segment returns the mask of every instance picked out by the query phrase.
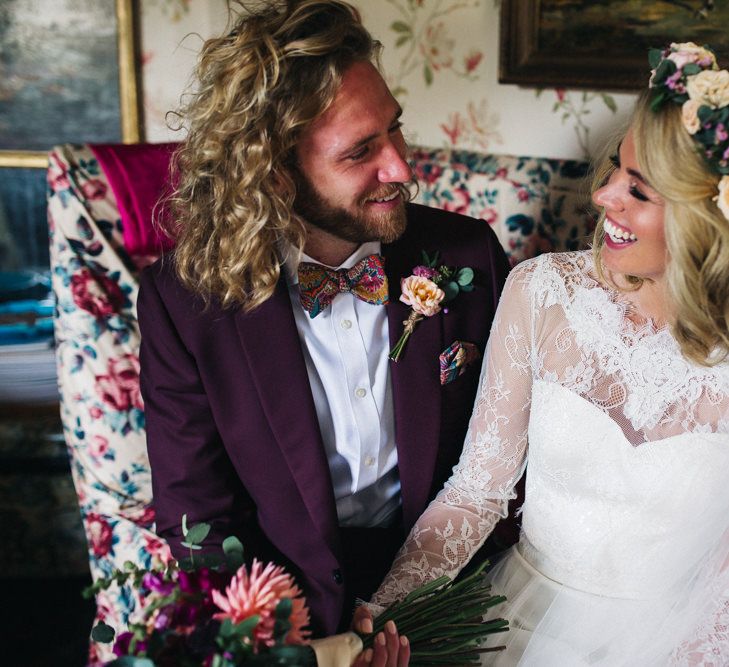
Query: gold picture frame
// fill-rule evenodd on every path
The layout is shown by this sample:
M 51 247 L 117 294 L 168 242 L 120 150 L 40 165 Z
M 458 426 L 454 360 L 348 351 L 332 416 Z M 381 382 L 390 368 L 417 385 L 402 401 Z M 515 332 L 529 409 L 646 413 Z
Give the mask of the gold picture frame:
M 501 12 L 499 82 L 535 87 L 582 88 L 597 90 L 635 91 L 643 88 L 647 82 L 649 49 L 664 47 L 670 43 L 691 41 L 712 46 L 724 67 L 729 63 L 729 2 L 716 3 L 699 0 L 670 3 L 653 0 L 610 0 L 599 2 L 572 0 L 502 0 Z
M 139 81 L 136 58 L 135 23 L 135 0 L 114 0 L 116 24 L 118 69 L 119 75 L 118 84 L 119 96 L 120 138 L 122 143 L 136 143 L 140 141 L 142 133 L 139 90 Z M 47 151 L 27 150 L 0 150 L 0 167 L 39 168 L 47 168 Z

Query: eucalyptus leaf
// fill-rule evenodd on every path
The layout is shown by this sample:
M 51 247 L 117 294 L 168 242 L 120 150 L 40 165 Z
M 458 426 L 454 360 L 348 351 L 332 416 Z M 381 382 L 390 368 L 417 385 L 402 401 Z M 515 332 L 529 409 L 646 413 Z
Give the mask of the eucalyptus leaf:
M 115 636 L 115 629 L 101 620 L 96 626 L 94 626 L 91 632 L 91 637 L 95 642 L 104 643 L 108 643 L 112 642 Z
M 209 533 L 211 528 L 210 524 L 204 523 L 199 523 L 191 527 L 186 535 L 186 541 L 195 544 L 201 544 Z
M 187 548 L 194 550 L 200 550 L 203 548 L 202 547 L 196 544 L 185 541 L 181 542 L 181 545 Z
M 453 281 L 449 281 L 439 285 L 445 294 L 443 301 L 446 302 L 453 300 L 457 296 L 459 292 L 459 287 L 457 282 Z
M 131 656 L 122 656 L 110 663 L 110 667 L 155 667 L 155 663 L 150 659 L 145 657 Z
M 471 284 L 474 278 L 474 271 L 468 267 L 464 267 L 457 272 L 456 278 L 457 282 L 460 287 L 463 287 Z
M 695 63 L 688 63 L 684 65 L 682 72 L 687 76 L 699 74 L 703 70 L 700 66 Z
M 229 569 L 236 570 L 244 564 L 244 547 L 240 540 L 234 536 L 230 536 L 224 540 L 222 546 Z

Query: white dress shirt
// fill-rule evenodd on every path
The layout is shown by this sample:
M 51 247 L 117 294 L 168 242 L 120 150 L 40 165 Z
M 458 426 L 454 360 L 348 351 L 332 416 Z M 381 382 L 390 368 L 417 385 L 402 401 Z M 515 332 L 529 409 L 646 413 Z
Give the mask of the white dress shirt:
M 391 523 L 400 505 L 400 487 L 395 439 L 394 414 L 389 364 L 389 334 L 385 307 L 367 303 L 349 293 L 340 293 L 325 310 L 312 319 L 300 303 L 296 252 L 292 250 L 284 265 L 292 306 L 332 478 L 340 526 L 386 526 Z M 348 269 L 366 256 L 380 252 L 380 242 L 370 242 L 362 245 L 336 269 Z M 300 261 L 316 262 L 302 252 Z

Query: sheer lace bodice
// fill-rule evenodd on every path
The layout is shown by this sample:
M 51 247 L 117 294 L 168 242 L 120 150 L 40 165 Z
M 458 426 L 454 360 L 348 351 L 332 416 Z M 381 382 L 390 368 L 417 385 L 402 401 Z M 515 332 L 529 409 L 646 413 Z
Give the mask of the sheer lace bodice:
M 478 394 L 461 460 L 444 488 L 417 523 L 372 602 L 387 605 L 425 581 L 445 573 L 453 577 L 480 546 L 503 515 L 530 454 L 520 552 L 538 571 L 555 581 L 593 594 L 631 599 L 650 598 L 681 582 L 687 562 L 699 562 L 722 533 L 729 507 L 725 491 L 729 473 L 729 362 L 703 368 L 685 360 L 668 328 L 637 319 L 624 295 L 599 284 L 589 252 L 543 256 L 517 266 L 508 279 L 489 341 Z M 699 511 L 702 522 L 691 519 Z

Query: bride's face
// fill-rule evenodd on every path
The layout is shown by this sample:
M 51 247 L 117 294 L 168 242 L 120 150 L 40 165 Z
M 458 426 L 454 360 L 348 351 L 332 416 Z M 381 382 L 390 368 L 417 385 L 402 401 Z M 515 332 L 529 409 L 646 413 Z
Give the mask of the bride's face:
M 640 171 L 636 159 L 632 130 L 627 133 L 620 146 L 618 155 L 614 158 L 615 168 L 606 184 L 593 193 L 593 202 L 605 210 L 603 261 L 606 270 L 617 274 L 630 275 L 660 281 L 664 274 L 667 261 L 667 252 L 664 227 L 665 208 L 663 199 L 648 183 Z

